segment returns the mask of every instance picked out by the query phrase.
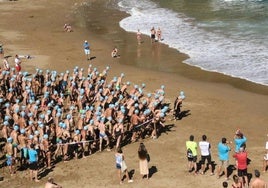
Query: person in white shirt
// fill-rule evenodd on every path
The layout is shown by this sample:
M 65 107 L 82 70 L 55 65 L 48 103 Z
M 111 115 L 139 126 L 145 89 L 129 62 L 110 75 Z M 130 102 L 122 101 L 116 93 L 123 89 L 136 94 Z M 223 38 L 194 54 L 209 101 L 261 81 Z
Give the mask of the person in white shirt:
M 207 160 L 207 165 L 210 170 L 211 170 L 211 174 L 209 175 L 214 175 L 214 174 L 211 163 L 211 151 L 210 153 L 211 146 L 209 142 L 207 140 L 207 136 L 205 135 L 202 136 L 202 141 L 199 142 L 199 146 L 201 153 L 201 166 L 200 173 L 203 174 L 204 174 L 204 173 L 206 169 L 205 163 Z
M 20 72 L 21 70 L 21 60 L 18 55 L 15 55 L 15 60 L 14 58 L 15 63 L 15 67 L 17 72 Z

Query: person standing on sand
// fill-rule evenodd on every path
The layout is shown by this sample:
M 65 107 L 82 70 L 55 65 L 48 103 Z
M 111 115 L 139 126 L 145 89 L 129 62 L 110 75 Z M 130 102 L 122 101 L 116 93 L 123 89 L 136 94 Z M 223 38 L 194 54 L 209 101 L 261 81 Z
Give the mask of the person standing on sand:
M 202 136 L 202 141 L 199 142 L 199 146 L 201 153 L 201 169 L 200 173 L 203 174 L 204 174 L 205 168 L 205 163 L 206 159 L 207 161 L 208 166 L 211 171 L 211 174 L 209 175 L 214 175 L 211 163 L 211 150 L 210 152 L 211 147 L 210 143 L 207 140 L 207 136 L 205 135 Z
M 29 158 L 29 162 L 30 176 L 30 180 L 34 180 L 32 179 L 35 178 L 35 182 L 39 182 L 37 175 L 38 177 L 38 154 L 36 150 L 34 148 L 34 144 L 31 144 L 30 147 L 29 151 L 28 149 Z
M 250 188 L 266 188 L 268 187 L 267 184 L 264 180 L 260 179 L 260 174 L 259 170 L 255 170 L 254 172 L 255 176 L 255 178 L 252 182 Z
M 174 104 L 173 114 L 174 116 L 174 120 L 180 120 L 182 118 L 181 111 L 182 102 L 185 98 L 184 92 L 182 91 L 180 91 L 180 95 L 175 99 Z
M 194 173 L 197 173 L 197 144 L 194 140 L 194 136 L 192 135 L 190 135 L 189 140 L 190 141 L 186 141 L 186 145 L 188 165 L 188 170 L 190 174 L 193 170 L 194 168 Z
M 229 146 L 228 145 L 229 143 L 226 138 L 222 138 L 222 140 L 223 141 L 219 142 L 218 147 L 218 152 L 219 162 L 217 174 L 219 179 L 222 173 L 222 169 L 225 175 L 227 181 L 228 179 L 227 168 L 229 165 L 229 153 L 231 150 Z
M 9 169 L 11 176 L 15 173 L 14 166 L 13 167 L 14 163 L 14 156 L 12 143 L 13 139 L 10 137 L 8 138 L 7 139 L 7 143 L 6 143 L 4 151 L 5 151 L 6 155 L 6 163 Z
M 241 181 L 243 185 L 243 179 L 245 182 L 245 187 L 248 187 L 248 181 L 247 164 L 247 151 L 246 153 L 243 147 L 241 147 L 239 151 L 239 153 L 235 153 L 233 156 L 237 161 L 238 176 L 240 180 L 240 183 Z
M 87 60 L 90 60 L 90 45 L 86 39 L 83 45 L 84 47 L 84 52 L 87 58 Z
M 149 174 L 148 161 L 149 163 L 148 159 L 148 155 L 149 155 L 145 146 L 143 143 L 140 143 L 139 150 L 138 148 L 139 163 L 140 173 L 142 176 L 143 179 L 145 175 L 148 180 L 149 178 Z
M 3 63 L 3 68 L 5 71 L 9 71 L 10 70 L 10 66 L 8 60 L 8 56 L 6 56 L 5 58 L 4 56 Z
M 15 59 L 14 59 L 16 71 L 19 72 L 21 71 L 21 60 L 18 55 L 15 55 Z
M 137 39 L 139 46 L 141 44 L 142 36 L 142 34 L 138 28 L 137 35 Z
M 123 152 L 121 148 L 117 148 L 115 156 L 116 164 L 116 168 L 118 171 L 118 175 L 120 182 L 121 185 L 123 183 L 121 175 L 122 173 L 125 174 L 128 180 L 128 183 L 134 182 L 132 181 L 134 180 L 130 179 L 129 174 L 127 168 L 127 166 L 125 162 L 125 158 L 123 154 Z
M 243 148 L 245 149 L 247 139 L 239 129 L 238 129 L 235 134 L 234 138 L 235 148 L 235 152 L 236 152 L 238 153 L 241 147 L 245 147 Z

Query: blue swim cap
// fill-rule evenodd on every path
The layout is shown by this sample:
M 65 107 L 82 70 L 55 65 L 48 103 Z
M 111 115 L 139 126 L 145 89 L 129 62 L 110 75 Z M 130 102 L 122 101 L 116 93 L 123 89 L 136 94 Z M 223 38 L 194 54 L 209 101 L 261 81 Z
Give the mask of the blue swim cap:
M 25 133 L 25 129 L 20 129 L 20 133 L 23 134 Z
M 48 139 L 48 135 L 46 134 L 44 134 L 43 138 L 46 139 Z
M 13 140 L 10 136 L 8 139 L 7 137 L 7 142 L 11 143 Z
M 17 130 L 15 131 L 19 130 L 19 126 L 17 125 L 15 125 L 14 128 L 14 130 Z

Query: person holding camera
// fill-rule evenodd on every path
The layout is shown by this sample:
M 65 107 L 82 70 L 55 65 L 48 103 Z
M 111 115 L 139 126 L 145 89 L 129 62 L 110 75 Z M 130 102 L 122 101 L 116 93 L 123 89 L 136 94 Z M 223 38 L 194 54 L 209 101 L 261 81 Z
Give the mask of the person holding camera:
M 233 143 L 228 141 L 227 140 L 224 136 L 221 141 L 218 145 L 218 151 L 219 163 L 217 172 L 218 178 L 220 178 L 223 172 L 227 181 L 228 179 L 227 168 L 229 165 L 229 154 L 231 150 L 229 143 Z

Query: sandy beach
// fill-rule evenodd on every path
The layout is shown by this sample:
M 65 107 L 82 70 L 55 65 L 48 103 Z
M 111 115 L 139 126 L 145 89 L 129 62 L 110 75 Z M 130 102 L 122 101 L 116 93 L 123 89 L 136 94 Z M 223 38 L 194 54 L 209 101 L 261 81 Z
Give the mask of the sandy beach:
M 55 181 L 65 188 L 78 187 L 117 187 L 121 186 L 128 187 L 178 187 L 182 188 L 191 187 L 221 187 L 224 178 L 218 179 L 214 176 L 204 175 L 196 175 L 188 174 L 185 143 L 192 133 L 195 137 L 195 141 L 200 141 L 203 134 L 207 135 L 212 147 L 212 159 L 218 164 L 217 145 L 223 136 L 232 141 L 235 131 L 239 128 L 247 138 L 247 150 L 251 161 L 248 167 L 248 171 L 251 176 L 255 169 L 262 171 L 262 162 L 265 149 L 265 143 L 268 139 L 267 135 L 268 109 L 268 87 L 256 84 L 243 80 L 207 71 L 181 63 L 188 56 L 160 43 L 151 44 L 149 37 L 143 36 L 143 43 L 138 46 L 135 33 L 127 33 L 119 27 L 118 23 L 126 14 L 110 8 L 112 1 L 102 0 L 91 0 L 86 3 L 81 0 L 60 0 L 56 1 L 46 0 L 33 1 L 29 0 L 20 0 L 16 1 L 0 1 L 1 20 L 0 27 L 0 43 L 4 44 L 5 55 L 11 55 L 10 64 L 14 67 L 13 58 L 16 54 L 30 54 L 33 58 L 23 60 L 22 70 L 31 73 L 37 68 L 53 70 L 60 72 L 71 70 L 76 66 L 83 68 L 87 68 L 89 64 L 102 70 L 109 66 L 111 70 L 108 79 L 125 73 L 124 81 L 130 81 L 132 85 L 146 83 L 145 92 L 151 92 L 165 85 L 165 92 L 166 102 L 170 102 L 173 109 L 173 102 L 178 95 L 180 91 L 184 91 L 186 96 L 182 109 L 186 114 L 180 121 L 171 121 L 169 117 L 165 124 L 171 128 L 161 134 L 159 138 L 154 140 L 150 138 L 143 140 L 151 156 L 151 160 L 149 164 L 151 175 L 149 180 L 142 180 L 139 173 L 139 161 L 137 152 L 140 141 L 126 146 L 123 148 L 128 168 L 132 173 L 134 182 L 130 184 L 126 183 L 119 185 L 114 162 L 114 151 L 97 153 L 85 159 L 74 160 L 57 163 L 55 167 L 40 173 L 41 181 L 37 183 L 28 180 L 28 171 L 18 171 L 15 176 L 10 177 L 6 169 L 0 169 L 0 175 L 4 175 L 4 181 L 0 182 L 0 187 L 11 187 L 30 188 L 43 187 L 49 177 L 54 177 Z M 86 60 L 83 49 L 83 41 L 88 39 L 92 48 L 92 54 L 95 58 L 90 61 Z M 120 58 L 112 58 L 110 54 L 115 45 L 119 50 Z M 75 31 L 68 33 L 63 31 L 64 23 L 70 23 Z M 260 174 L 264 180 L 268 181 L 268 172 Z M 230 164 L 236 163 L 231 156 Z

